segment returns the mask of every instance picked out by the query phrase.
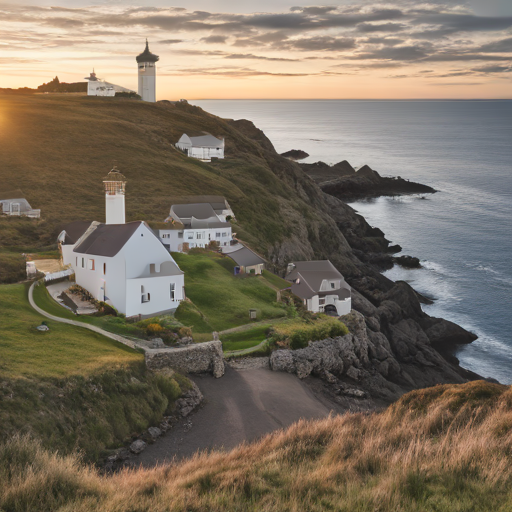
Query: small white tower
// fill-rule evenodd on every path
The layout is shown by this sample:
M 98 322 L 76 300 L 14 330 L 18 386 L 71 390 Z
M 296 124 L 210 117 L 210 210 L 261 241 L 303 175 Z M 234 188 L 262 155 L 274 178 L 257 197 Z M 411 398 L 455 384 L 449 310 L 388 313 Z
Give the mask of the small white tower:
M 105 188 L 106 200 L 106 224 L 125 224 L 125 190 L 126 178 L 117 170 L 115 164 L 113 168 L 103 180 Z
M 159 56 L 155 55 L 150 52 L 147 39 L 146 40 L 146 47 L 143 53 L 142 53 L 136 57 L 138 68 L 138 93 L 141 97 L 143 101 L 156 102 L 156 63 L 159 59 Z

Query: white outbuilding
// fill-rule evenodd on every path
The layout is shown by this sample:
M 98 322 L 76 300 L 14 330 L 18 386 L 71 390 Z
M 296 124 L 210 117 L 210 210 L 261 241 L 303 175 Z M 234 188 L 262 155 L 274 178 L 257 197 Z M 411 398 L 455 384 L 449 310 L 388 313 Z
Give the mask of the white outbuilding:
M 40 218 L 41 209 L 33 209 L 21 190 L 11 190 L 13 191 L 0 192 L 0 213 L 2 213 L 11 216 L 24 216 L 32 218 Z
M 176 147 L 184 152 L 189 157 L 196 158 L 205 161 L 211 161 L 212 158 L 224 159 L 224 152 L 225 142 L 223 138 L 221 139 L 214 137 L 213 135 L 207 134 L 199 136 L 190 136 L 184 133 L 176 144 Z
M 90 76 L 85 78 L 88 82 L 88 88 L 87 92 L 88 96 L 92 96 L 113 97 L 119 92 L 134 93 L 134 91 L 105 81 L 97 77 L 94 71 L 90 73 Z
M 291 290 L 294 294 L 303 299 L 304 304 L 308 310 L 317 313 L 319 312 L 335 314 L 339 316 L 350 313 L 351 309 L 351 289 L 340 272 L 334 266 L 329 260 L 322 260 L 320 261 L 307 261 L 293 262 L 288 264 L 286 280 L 292 283 Z
M 170 214 L 166 221 L 166 228 L 157 230 L 157 235 L 169 252 L 185 252 L 189 249 L 197 247 L 205 248 L 214 240 L 219 248 L 227 247 L 231 244 L 232 236 L 232 226 L 227 219 L 234 216 L 230 207 L 224 197 L 218 196 L 190 196 L 186 198 L 182 198 L 180 203 L 171 205 Z M 185 199 L 192 202 L 183 202 Z
M 64 264 L 71 266 L 75 273 L 76 283 L 90 292 L 96 300 L 107 302 L 128 317 L 138 316 L 149 317 L 175 310 L 185 297 L 184 282 L 184 274 L 171 256 L 145 222 L 141 221 L 124 223 L 124 200 L 125 180 L 121 173 L 114 168 L 104 180 L 106 196 L 106 223 L 92 222 L 76 222 L 66 226 L 59 236 L 59 240 Z

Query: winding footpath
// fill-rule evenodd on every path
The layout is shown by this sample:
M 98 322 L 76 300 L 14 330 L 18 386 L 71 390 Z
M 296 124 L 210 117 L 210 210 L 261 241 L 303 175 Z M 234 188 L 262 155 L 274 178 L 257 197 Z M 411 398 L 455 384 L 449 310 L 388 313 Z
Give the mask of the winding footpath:
M 33 282 L 29 289 L 28 296 L 29 302 L 33 309 L 43 316 L 51 320 L 88 329 L 109 338 L 119 342 L 133 349 L 144 349 L 133 341 L 124 337 L 107 331 L 99 327 L 74 320 L 59 317 L 49 314 L 38 306 L 35 302 L 33 296 L 33 291 L 37 282 Z

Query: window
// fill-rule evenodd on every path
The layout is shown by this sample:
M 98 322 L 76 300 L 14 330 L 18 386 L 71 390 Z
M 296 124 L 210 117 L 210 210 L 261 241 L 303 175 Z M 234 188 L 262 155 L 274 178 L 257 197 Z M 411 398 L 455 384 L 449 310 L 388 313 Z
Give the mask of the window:
M 95 260 L 93 259 L 89 259 L 88 262 L 88 269 L 91 270 L 95 270 Z
M 75 266 L 78 267 L 78 257 L 76 257 L 76 262 Z
M 171 283 L 170 286 L 170 296 L 171 300 L 175 300 L 175 283 Z
M 223 232 L 222 235 L 223 237 L 227 237 L 228 235 L 228 233 L 227 232 Z
M 221 233 L 220 232 L 216 232 L 216 238 L 220 238 L 221 237 Z
M 145 289 L 145 288 L 142 284 L 141 289 L 141 303 L 145 303 L 150 302 L 150 294 L 148 291 L 146 294 Z
M 192 240 L 194 237 L 192 232 L 189 232 L 187 238 L 190 240 Z
M 330 285 L 331 285 L 331 289 L 335 289 L 335 282 L 331 282 Z
M 202 237 L 202 233 L 198 233 L 200 232 L 196 233 L 196 239 L 201 239 Z
M 103 273 L 105 276 L 106 272 L 106 263 L 104 263 L 103 266 Z
M 178 232 L 178 238 L 182 239 L 183 237 L 183 232 Z
M 85 269 L 85 258 L 82 257 L 81 265 L 83 269 L 84 267 Z

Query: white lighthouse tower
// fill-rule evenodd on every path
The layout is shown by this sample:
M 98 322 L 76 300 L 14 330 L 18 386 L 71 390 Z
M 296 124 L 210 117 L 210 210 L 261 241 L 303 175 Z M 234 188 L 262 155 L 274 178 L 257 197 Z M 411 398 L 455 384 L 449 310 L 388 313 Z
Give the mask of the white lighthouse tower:
M 159 56 L 155 55 L 150 52 L 147 39 L 146 40 L 146 47 L 143 53 L 142 53 L 136 57 L 138 68 L 138 93 L 141 97 L 143 101 L 154 102 L 156 101 L 156 63 L 159 59 Z
M 126 177 L 117 170 L 115 164 L 114 167 L 103 180 L 105 188 L 106 206 L 106 224 L 125 224 L 125 191 Z

